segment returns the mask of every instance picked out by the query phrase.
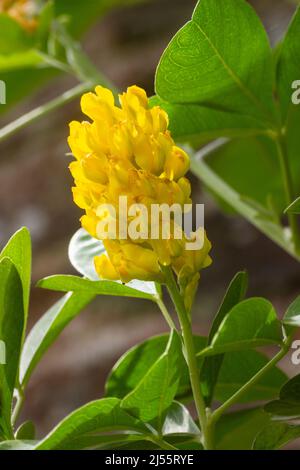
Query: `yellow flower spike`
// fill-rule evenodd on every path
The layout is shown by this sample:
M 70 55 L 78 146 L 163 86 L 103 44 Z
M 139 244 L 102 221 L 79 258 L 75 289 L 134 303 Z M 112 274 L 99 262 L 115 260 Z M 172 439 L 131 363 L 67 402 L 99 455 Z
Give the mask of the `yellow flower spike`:
M 94 258 L 94 262 L 96 271 L 100 278 L 100 279 L 113 280 L 119 280 L 120 276 L 118 272 L 117 272 L 109 258 L 104 254 L 101 255 Z
M 92 122 L 71 122 L 70 127 L 69 145 L 76 160 L 69 166 L 75 182 L 73 190 L 74 202 L 86 212 L 81 219 L 81 224 L 92 236 L 97 238 L 97 225 L 105 219 L 104 212 L 100 210 L 101 204 L 111 204 L 115 210 L 117 237 L 121 222 L 118 216 L 125 217 L 119 208 L 120 196 L 127 196 L 127 209 L 134 203 L 143 204 L 148 211 L 147 229 L 151 235 L 151 211 L 154 204 L 179 205 L 183 212 L 185 204 L 190 204 L 191 185 L 185 175 L 189 167 L 189 158 L 184 150 L 175 145 L 168 128 L 168 114 L 158 106 L 150 108 L 145 91 L 136 86 L 129 87 L 126 92 L 119 96 L 120 107 L 117 106 L 111 91 L 100 86 L 95 88 L 95 93 L 86 93 L 81 100 L 82 111 L 91 118 Z M 160 231 L 157 239 L 140 239 L 133 237 L 127 226 L 127 239 L 110 239 L 106 237 L 103 241 L 107 254 L 95 257 L 95 267 L 100 278 L 128 282 L 134 279 L 163 282 L 161 265 L 170 266 L 177 275 L 186 306 L 190 307 L 196 290 L 199 278 L 199 271 L 212 263 L 209 254 L 211 246 L 205 235 L 203 248 L 193 251 L 187 250 L 185 245 L 188 240 L 184 236 L 178 241 L 174 236 L 175 221 L 171 219 L 170 238 L 164 239 Z M 135 219 L 131 214 L 128 218 L 129 223 Z
M 177 146 L 173 146 L 172 151 L 168 153 L 168 156 L 166 160 L 165 167 L 165 173 L 168 178 L 177 180 L 184 176 L 189 169 L 189 158 L 185 151 Z
M 117 241 L 105 240 L 104 245 L 107 251 L 109 259 L 122 282 L 128 282 L 133 279 L 162 281 L 163 277 L 159 267 L 158 258 L 152 250 L 127 241 L 122 243 Z M 115 275 L 106 259 L 105 261 L 102 256 L 95 260 L 96 270 L 100 278 L 104 278 L 112 280 L 116 280 Z

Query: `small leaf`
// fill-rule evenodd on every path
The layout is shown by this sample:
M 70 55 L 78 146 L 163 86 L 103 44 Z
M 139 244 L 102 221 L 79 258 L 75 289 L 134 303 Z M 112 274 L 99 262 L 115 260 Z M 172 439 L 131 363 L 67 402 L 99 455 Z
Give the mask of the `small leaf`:
M 300 426 L 294 426 L 284 423 L 273 422 L 264 428 L 258 435 L 255 440 L 253 448 L 255 450 L 273 450 L 282 448 L 290 442 L 300 437 Z
M 131 416 L 120 407 L 120 401 L 116 398 L 107 398 L 95 401 L 87 404 L 73 412 L 62 421 L 35 447 L 39 450 L 53 450 L 68 449 L 73 450 L 85 448 L 92 446 L 95 447 L 97 443 L 101 444 L 102 434 L 125 430 L 130 430 L 139 433 L 150 434 L 145 425 L 137 419 Z
M 99 281 L 99 277 L 96 272 L 94 265 L 94 257 L 106 252 L 102 242 L 90 236 L 86 230 L 81 227 L 73 236 L 69 245 L 69 259 L 74 268 L 82 275 L 90 280 Z M 155 282 L 147 282 L 136 280 L 134 280 L 125 285 L 133 289 L 139 290 L 144 293 L 157 296 L 159 295 Z
M 24 307 L 25 316 L 24 327 L 24 331 L 26 328 L 26 323 L 28 312 L 28 308 L 30 292 L 31 274 L 31 241 L 30 234 L 27 228 L 23 227 L 14 234 L 3 249 L 0 255 L 0 260 L 6 257 L 10 258 L 17 270 L 19 274 L 22 283 Z
M 283 320 L 283 324 L 288 326 L 295 327 L 300 327 L 300 296 L 294 300 L 288 308 L 284 316 Z
M 24 323 L 24 316 L 23 297 L 21 280 L 17 270 L 12 262 L 9 258 L 3 258 L 0 262 L 0 339 L 4 342 L 6 350 L 6 364 L 0 364 L 0 434 L 6 438 L 13 437 L 11 425 L 11 414 L 14 389 L 16 385 L 19 365 Z
M 40 319 L 34 326 L 27 337 L 22 351 L 20 367 L 20 381 L 24 386 L 28 381 L 30 376 L 34 368 L 42 356 L 69 322 L 75 317 L 94 299 L 95 295 L 89 292 L 80 292 L 72 293 L 70 292 L 63 297 L 50 308 Z
M 280 390 L 279 399 L 271 402 L 265 405 L 265 410 L 273 415 L 277 419 L 283 420 L 292 419 L 300 419 L 300 374 L 287 381 L 284 385 Z
M 296 214 L 300 214 L 300 197 L 299 197 L 291 203 L 284 211 L 286 213 Z
M 252 298 L 243 301 L 233 307 L 224 319 L 215 335 L 210 345 L 199 354 L 204 355 L 213 355 L 230 351 L 237 351 L 254 348 L 270 344 L 280 344 L 282 341 L 281 326 L 274 309 L 271 303 L 262 298 Z
M 248 276 L 246 272 L 238 272 L 232 280 L 228 288 L 220 307 L 214 320 L 211 328 L 208 340 L 208 345 L 210 344 L 220 325 L 227 314 L 232 308 L 244 298 L 247 288 L 248 280 Z M 201 384 L 202 390 L 207 406 L 211 404 L 212 397 L 224 356 L 222 355 L 205 358 L 201 371 Z
M 96 272 L 94 264 L 94 257 L 99 255 L 105 252 L 105 249 L 101 241 L 91 237 L 85 229 L 81 228 L 73 235 L 70 241 L 69 248 L 69 258 L 72 265 L 77 271 L 85 277 L 89 279 L 98 281 L 99 277 Z
M 26 440 L 34 440 L 35 436 L 35 426 L 33 422 L 28 420 L 21 424 L 17 430 L 15 436 L 16 439 L 25 441 Z
M 133 391 L 123 398 L 121 405 L 122 408 L 147 423 L 157 417 L 160 423 L 163 415 L 171 404 L 176 394 L 179 384 L 181 368 L 181 342 L 177 333 L 173 330 L 170 335 L 170 338 L 165 351 L 153 364 L 145 375 L 141 380 Z
M 106 295 L 130 297 L 141 298 L 152 300 L 154 300 L 154 296 L 143 291 L 132 288 L 127 284 L 125 285 L 119 282 L 111 281 L 94 281 L 70 275 L 55 275 L 43 279 L 38 282 L 37 286 L 43 288 L 58 291 L 69 292 L 67 291 L 78 292 L 88 292 L 95 295 Z
M 178 434 L 180 435 L 184 434 L 188 434 L 200 437 L 200 431 L 191 416 L 188 410 L 181 403 L 177 402 L 173 402 L 169 409 L 162 428 L 162 432 L 163 436 Z

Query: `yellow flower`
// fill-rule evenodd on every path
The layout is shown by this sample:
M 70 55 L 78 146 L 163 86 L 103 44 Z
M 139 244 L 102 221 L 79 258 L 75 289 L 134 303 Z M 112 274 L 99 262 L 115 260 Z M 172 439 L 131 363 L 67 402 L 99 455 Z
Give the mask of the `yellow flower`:
M 15 20 L 27 31 L 31 32 L 35 30 L 37 26 L 37 22 L 35 18 L 36 6 L 34 0 L 0 0 L 0 13 L 5 13 L 9 16 Z
M 114 207 L 116 220 L 121 213 L 120 197 L 126 196 L 128 207 L 134 204 L 144 205 L 150 213 L 153 204 L 171 206 L 175 204 L 184 210 L 185 204 L 190 204 L 190 184 L 185 175 L 189 167 L 189 158 L 184 150 L 175 145 L 168 128 L 168 117 L 165 111 L 157 106 L 150 109 L 147 96 L 144 90 L 136 86 L 129 87 L 126 93 L 119 95 L 120 107 L 116 105 L 112 91 L 97 85 L 94 93 L 88 93 L 82 96 L 81 103 L 82 111 L 90 118 L 91 122 L 71 122 L 70 127 L 69 144 L 75 159 L 69 166 L 75 182 L 73 193 L 75 203 L 86 212 L 81 219 L 82 226 L 94 237 L 98 238 L 97 229 L 99 222 L 103 221 L 105 210 L 99 211 L 99 206 L 109 204 Z M 127 233 L 125 239 L 103 239 L 107 254 L 95 258 L 95 266 L 100 278 L 129 282 L 133 279 L 149 280 L 163 282 L 163 276 L 159 264 L 172 266 L 180 281 L 185 295 L 192 299 L 198 279 L 198 271 L 210 263 L 209 253 L 210 245 L 205 236 L 204 248 L 195 252 L 185 250 L 185 236 L 180 241 L 174 236 L 176 224 L 172 219 L 170 226 L 170 235 L 167 240 L 159 233 L 159 239 L 135 239 Z M 147 220 L 147 227 L 151 232 L 151 220 Z

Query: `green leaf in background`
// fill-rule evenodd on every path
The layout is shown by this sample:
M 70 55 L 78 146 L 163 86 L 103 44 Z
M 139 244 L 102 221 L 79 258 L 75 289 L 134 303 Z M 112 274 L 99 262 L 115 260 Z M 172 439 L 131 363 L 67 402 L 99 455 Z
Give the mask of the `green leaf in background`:
M 299 80 L 300 47 L 300 8 L 298 8 L 280 47 L 277 68 L 277 86 L 283 117 L 285 122 L 288 117 L 289 109 L 295 106 L 292 102 L 292 96 L 293 92 L 292 85 L 295 80 Z
M 34 49 L 29 48 L 30 43 L 24 49 L 24 56 L 15 52 L 11 56 L 7 56 L 9 61 L 5 64 L 0 55 L 0 65 L 1 79 L 5 81 L 7 89 L 7 106 L 0 106 L 0 114 L 5 113 L 14 104 L 18 101 L 31 94 L 33 90 L 43 85 L 50 79 L 56 76 L 58 72 L 57 69 L 47 66 L 40 56 L 38 57 Z M 142 0 L 89 0 L 88 9 L 85 2 L 70 0 L 54 0 L 55 17 L 63 16 L 68 18 L 68 22 L 69 30 L 74 37 L 78 38 L 90 27 L 98 20 L 102 18 L 108 11 L 119 6 L 125 6 L 137 3 Z M 37 32 L 35 47 L 43 47 L 43 39 L 46 33 L 45 28 L 47 19 L 47 11 L 41 10 L 41 24 Z M 2 34 L 2 30 L 0 26 L 0 48 L 3 42 L 3 47 L 12 49 L 7 40 L 8 36 Z M 26 42 L 25 40 L 22 45 L 25 46 Z M 3 72 L 1 69 L 3 64 Z
M 0 338 L 5 344 L 5 353 L 6 364 L 0 364 L 0 435 L 8 439 L 13 437 L 11 425 L 11 414 L 14 388 L 17 382 L 20 355 L 24 325 L 24 312 L 22 286 L 21 279 L 15 266 L 9 258 L 3 258 L 0 262 Z
M 300 426 L 295 426 L 284 423 L 274 422 L 264 428 L 258 435 L 255 440 L 253 447 L 254 450 L 273 450 L 282 448 L 290 442 L 296 439 L 300 438 Z
M 20 366 L 20 382 L 23 386 L 27 383 L 34 368 L 46 351 L 70 321 L 74 318 L 94 299 L 95 295 L 89 292 L 82 292 L 74 293 L 70 292 L 63 297 L 50 308 L 39 320 L 33 327 L 26 339 L 22 352 Z
M 164 52 L 158 67 L 156 78 L 156 92 L 163 100 L 175 103 L 183 103 L 204 104 L 211 107 L 228 111 L 236 111 L 257 118 L 258 121 L 273 122 L 274 108 L 272 97 L 273 82 L 272 55 L 266 32 L 257 15 L 250 5 L 245 0 L 201 0 L 197 4 L 191 20 L 176 34 Z
M 258 351 L 252 350 L 226 353 L 224 358 L 215 389 L 214 396 L 215 400 L 223 403 L 233 395 L 270 361 L 268 357 Z M 268 372 L 240 398 L 239 403 L 246 403 L 269 400 L 277 397 L 280 389 L 287 380 L 286 374 L 277 367 L 274 367 Z
M 251 200 L 260 204 L 266 209 L 268 208 L 268 197 L 272 195 L 279 213 L 283 211 L 286 206 L 286 201 L 283 189 L 275 144 L 270 139 L 260 136 L 254 136 L 242 139 L 237 139 L 230 141 L 219 147 L 208 156 L 207 161 L 211 169 L 244 198 Z M 263 212 L 258 209 L 257 216 L 263 217 Z
M 292 327 L 300 327 L 300 296 L 298 296 L 290 305 L 287 310 L 283 318 L 283 324 Z
M 95 447 L 97 443 L 101 444 L 101 434 L 107 434 L 118 431 L 131 431 L 142 434 L 150 434 L 146 426 L 140 421 L 129 414 L 120 407 L 120 400 L 116 398 L 105 398 L 87 404 L 73 412 L 62 421 L 35 447 L 39 450 L 78 449 L 90 447 Z
M 213 355 L 230 351 L 236 351 L 254 348 L 265 345 L 272 344 L 280 344 L 282 340 L 281 326 L 274 309 L 270 302 L 262 298 L 251 298 L 241 302 L 231 309 L 221 324 L 218 330 L 214 336 L 211 344 L 200 353 L 202 355 Z
M 93 281 L 75 276 L 69 275 L 55 275 L 43 279 L 38 282 L 37 286 L 43 288 L 58 291 L 66 292 L 70 291 L 77 292 L 88 292 L 95 295 L 106 295 L 119 296 L 148 299 L 150 300 L 154 300 L 153 295 L 147 293 L 130 287 L 121 283 L 113 281 Z
M 293 257 L 299 261 L 299 257 L 295 252 L 294 248 L 289 235 L 283 227 L 268 218 L 263 218 L 256 208 L 252 204 L 248 204 L 242 196 L 234 189 L 222 179 L 222 177 L 212 170 L 203 157 L 202 151 L 191 158 L 191 170 L 207 187 L 212 193 L 217 195 L 219 199 L 223 201 L 235 210 L 239 214 L 272 240 Z
M 216 450 L 248 450 L 252 449 L 253 443 L 256 436 L 270 421 L 269 415 L 259 408 L 251 409 L 234 412 L 223 415 L 217 424 L 216 429 Z
M 158 423 L 162 423 L 162 419 L 165 412 L 171 404 L 176 394 L 179 385 L 180 375 L 182 364 L 181 360 L 182 356 L 181 345 L 181 341 L 177 333 L 173 330 L 170 335 L 170 339 L 164 352 L 153 364 L 148 371 L 140 381 L 134 390 L 124 397 L 121 404 L 121 408 L 139 418 L 143 421 L 148 422 L 157 417 Z
M 299 214 L 300 214 L 300 197 L 299 197 L 291 203 L 285 210 L 284 212 L 286 213 Z
M 265 406 L 265 410 L 273 415 L 277 419 L 285 420 L 290 419 L 300 419 L 300 374 L 291 379 L 281 388 L 279 396 L 279 400 L 272 401 Z
M 208 345 L 209 345 L 228 312 L 237 304 L 242 301 L 245 296 L 248 284 L 248 276 L 246 272 L 238 272 L 232 280 L 229 286 L 215 318 L 213 321 L 208 340 Z M 202 392 L 207 406 L 210 406 L 221 366 L 223 361 L 224 355 L 210 357 L 205 359 L 202 366 L 200 375 L 201 377 L 201 382 Z
M 27 49 L 31 46 L 32 42 L 32 38 L 17 22 L 4 13 L 0 13 L 0 55 L 8 55 L 12 53 L 23 51 Z
M 101 241 L 90 236 L 86 230 L 81 228 L 72 236 L 69 246 L 69 258 L 72 265 L 77 271 L 85 277 L 93 281 L 99 281 L 99 277 L 96 272 L 94 265 L 94 257 L 106 252 L 105 251 L 102 241 Z M 159 296 L 159 292 L 154 282 L 149 282 L 134 280 L 124 285 L 133 290 L 139 291 L 147 295 L 143 298 L 150 298 L 154 296 Z M 114 284 L 120 285 L 114 289 L 120 292 L 122 284 L 112 281 L 111 284 L 116 283 Z M 143 297 L 142 293 L 139 297 Z
M 0 260 L 6 257 L 10 258 L 17 270 L 21 279 L 22 285 L 24 308 L 24 334 L 25 332 L 27 321 L 30 291 L 31 275 L 31 239 L 29 230 L 25 227 L 23 227 L 14 234 L 0 253 Z

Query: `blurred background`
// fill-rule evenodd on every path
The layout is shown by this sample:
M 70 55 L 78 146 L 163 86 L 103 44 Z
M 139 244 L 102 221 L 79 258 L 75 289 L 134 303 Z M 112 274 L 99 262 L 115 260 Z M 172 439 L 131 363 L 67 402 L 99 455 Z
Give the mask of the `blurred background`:
M 78 99 L 19 132 L 11 138 L 0 144 L 0 241 L 1 247 L 16 229 L 24 225 L 30 228 L 33 240 L 33 284 L 30 309 L 29 328 L 60 295 L 33 287 L 38 279 L 52 274 L 73 273 L 67 254 L 68 241 L 79 225 L 80 210 L 72 203 L 71 191 L 72 181 L 68 169 L 69 160 L 67 143 L 68 123 L 74 119 L 82 119 Z M 28 396 L 20 420 L 30 418 L 36 422 L 39 436 L 44 434 L 63 417 L 78 406 L 102 396 L 107 373 L 118 358 L 131 346 L 151 335 L 166 331 L 165 323 L 156 307 L 148 301 L 99 297 L 69 325 L 47 353 L 33 375 L 28 388 Z M 202 280 L 194 308 L 195 331 L 206 335 L 211 320 L 230 280 L 238 270 L 247 269 L 250 276 L 250 295 L 265 296 L 271 300 L 279 312 L 283 313 L 288 304 L 300 291 L 300 265 L 240 217 L 224 215 L 210 195 L 205 192 L 196 178 L 191 175 L 194 203 L 206 203 L 206 228 L 213 245 L 213 265 L 202 273 Z M 154 91 L 153 86 L 155 69 L 162 52 L 173 35 L 191 16 L 196 0 L 152 0 L 130 6 L 113 9 L 88 29 L 83 38 L 84 48 L 97 66 L 122 90 L 133 83 L 144 87 L 150 96 Z M 285 30 L 295 7 L 291 0 L 253 0 L 251 2 L 264 22 L 273 43 L 277 41 Z M 24 101 L 0 116 L 1 127 L 25 113 L 75 85 L 75 81 L 65 76 L 55 78 Z M 300 372 L 300 366 L 293 366 L 288 355 L 283 364 L 288 373 L 295 374 Z M 87 9 L 91 0 L 84 0 Z

